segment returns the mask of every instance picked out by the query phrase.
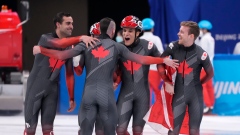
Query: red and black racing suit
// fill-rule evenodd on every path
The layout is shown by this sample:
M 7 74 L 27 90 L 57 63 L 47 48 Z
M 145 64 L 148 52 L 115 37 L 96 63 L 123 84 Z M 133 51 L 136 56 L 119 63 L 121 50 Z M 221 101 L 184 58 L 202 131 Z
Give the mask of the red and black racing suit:
M 103 124 L 104 129 L 104 133 L 108 135 L 115 135 L 115 133 L 117 122 L 117 109 L 115 100 L 114 96 L 113 83 L 113 73 L 116 65 L 120 56 L 129 60 L 143 64 L 158 64 L 163 63 L 163 58 L 155 58 L 148 56 L 144 56 L 132 53 L 125 46 L 118 43 L 112 40 L 109 36 L 105 34 L 101 34 L 99 37 L 100 41 L 98 45 L 94 48 L 86 48 L 83 42 L 77 45 L 73 48 L 68 50 L 62 51 L 51 50 L 41 47 L 41 53 L 50 57 L 61 59 L 65 59 L 73 57 L 78 55 L 82 53 L 84 54 L 86 73 L 86 81 L 78 119 L 79 120 L 80 132 L 81 135 L 91 135 L 93 130 L 94 123 L 96 120 L 97 113 L 99 115 Z
M 169 44 L 169 45 L 163 53 L 161 57 L 170 56 L 174 59 L 179 60 L 180 64 L 178 68 L 174 88 L 174 93 L 172 101 L 172 105 L 174 118 L 174 127 L 173 131 L 169 131 L 169 135 L 178 135 L 184 118 L 186 112 L 186 108 L 188 108 L 189 116 L 189 125 L 190 131 L 188 132 L 192 135 L 199 135 L 199 129 L 203 114 L 203 103 L 202 84 L 208 80 L 213 77 L 213 68 L 211 62 L 207 53 L 198 45 L 194 44 L 189 47 L 185 47 L 182 45 L 178 44 L 178 41 L 176 41 Z M 162 77 L 165 82 L 169 82 L 165 75 L 166 73 L 161 63 L 158 71 L 163 71 Z M 203 67 L 207 74 L 201 81 L 200 78 L 200 73 Z
M 39 111 L 41 110 L 41 119 L 42 131 L 44 135 L 53 134 L 53 125 L 56 113 L 58 99 L 59 95 L 59 91 L 58 87 L 59 83 L 59 76 L 61 65 L 65 64 L 65 60 L 59 60 L 45 56 L 41 54 L 37 54 L 35 57 L 34 64 L 27 82 L 27 86 L 26 97 L 24 105 L 25 128 L 25 132 L 28 135 L 35 135 L 36 129 L 38 122 Z M 47 42 L 54 38 L 59 38 L 55 32 L 53 33 L 43 34 L 40 39 L 38 44 L 44 47 L 58 50 L 62 50 L 59 45 L 55 47 Z M 73 95 L 73 85 L 71 85 L 74 80 L 73 72 L 72 67 L 72 60 L 68 59 L 66 63 L 67 79 L 68 77 L 67 83 L 69 90 L 70 97 Z
M 133 131 L 134 135 L 141 134 L 143 130 L 145 123 L 143 119 L 150 107 L 150 94 L 148 78 L 149 70 L 149 65 L 142 65 L 135 62 L 133 62 L 123 57 L 120 57 L 120 59 L 118 63 L 120 68 L 121 73 L 121 77 L 122 83 L 117 103 L 118 116 L 119 120 L 118 119 L 117 134 L 120 135 L 125 135 L 131 116 L 133 116 L 133 124 L 132 122 Z M 131 45 L 126 47 L 130 50 L 130 51 L 139 54 L 139 55 L 148 56 L 160 57 L 160 53 L 157 48 L 155 44 L 144 39 L 138 39 Z

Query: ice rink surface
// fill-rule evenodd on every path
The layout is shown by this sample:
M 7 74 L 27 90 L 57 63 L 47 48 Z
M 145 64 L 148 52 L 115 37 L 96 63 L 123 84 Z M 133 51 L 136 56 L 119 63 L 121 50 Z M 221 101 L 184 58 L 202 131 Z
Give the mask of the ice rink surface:
M 204 116 L 201 125 L 200 135 L 240 135 L 240 116 Z M 21 135 L 23 134 L 24 126 L 24 120 L 23 113 L 19 113 L 21 114 L 11 115 L 11 116 L 4 114 L 5 115 L 0 114 L 0 135 Z M 78 125 L 78 120 L 77 115 L 57 115 L 55 120 L 55 124 L 54 131 L 55 135 L 77 135 L 77 132 L 79 128 Z M 144 129 L 143 135 L 159 135 L 159 133 L 155 132 L 150 126 L 146 125 Z M 37 130 L 36 135 L 41 135 L 41 127 L 39 122 Z M 131 134 L 131 121 L 128 128 L 129 133 L 130 132 Z M 95 135 L 94 132 L 93 135 Z M 40 121 L 40 116 L 39 119 Z

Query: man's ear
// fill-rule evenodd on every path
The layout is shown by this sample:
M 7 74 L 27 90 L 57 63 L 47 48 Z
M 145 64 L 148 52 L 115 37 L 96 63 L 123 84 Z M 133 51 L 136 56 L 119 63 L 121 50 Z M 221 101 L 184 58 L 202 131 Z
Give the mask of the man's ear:
M 138 37 L 139 36 L 141 32 L 138 30 L 136 32 L 136 37 Z
M 113 29 L 112 32 L 112 37 L 116 36 L 115 35 L 115 29 Z
M 56 22 L 56 27 L 59 28 L 61 24 L 58 22 Z
M 195 37 L 194 34 L 191 34 L 191 38 L 195 39 L 193 38 Z

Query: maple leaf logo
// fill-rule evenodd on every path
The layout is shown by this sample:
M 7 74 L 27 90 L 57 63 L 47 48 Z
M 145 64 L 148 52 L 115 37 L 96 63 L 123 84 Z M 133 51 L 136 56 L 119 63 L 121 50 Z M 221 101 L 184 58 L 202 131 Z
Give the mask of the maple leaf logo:
M 181 62 L 177 70 L 179 71 L 177 72 L 183 75 L 184 78 L 186 74 L 187 75 L 192 72 L 193 68 L 189 67 L 189 66 L 186 61 L 185 59 L 183 62 Z
M 61 67 L 65 62 L 65 60 L 60 60 L 52 58 L 49 58 L 49 67 L 52 67 L 52 72 L 56 69 L 58 68 L 59 70 Z
M 129 73 L 133 74 L 134 71 L 138 71 L 141 66 L 142 65 L 135 62 L 131 62 L 130 60 L 125 61 L 127 62 L 123 62 L 124 65 L 127 70 L 131 72 Z M 132 64 L 131 65 L 131 63 L 132 63 Z
M 111 51 L 107 50 L 103 50 L 105 49 L 101 46 L 95 49 L 93 49 L 91 53 L 93 54 L 96 59 L 97 57 L 100 62 L 100 58 L 105 58 L 108 54 L 109 56 L 109 52 Z

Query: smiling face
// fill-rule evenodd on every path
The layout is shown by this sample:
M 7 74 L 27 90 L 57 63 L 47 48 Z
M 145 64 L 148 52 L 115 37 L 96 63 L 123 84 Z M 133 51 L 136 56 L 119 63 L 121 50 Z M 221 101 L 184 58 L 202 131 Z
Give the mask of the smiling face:
M 194 42 L 199 35 L 199 27 L 197 23 L 192 21 L 183 21 L 182 23 L 181 21 L 180 28 L 180 29 L 177 35 L 178 35 L 179 39 L 179 44 L 181 44 L 185 46 L 185 47 L 189 47 L 189 46 L 193 45 Z
M 68 17 L 64 16 L 63 19 L 62 23 L 58 23 L 57 21 L 57 30 L 58 28 L 62 36 L 67 37 L 72 35 L 73 27 L 73 20 L 71 16 Z
M 122 32 L 123 36 L 124 43 L 127 47 L 128 46 L 134 43 L 135 40 L 139 35 L 141 33 L 134 28 L 123 28 L 123 34 Z
M 189 34 L 189 30 L 190 28 L 186 26 L 181 26 L 179 31 L 177 35 L 178 35 L 179 39 L 179 44 L 181 44 L 185 46 L 188 46 L 193 44 L 194 39 L 194 35 L 193 34 Z

